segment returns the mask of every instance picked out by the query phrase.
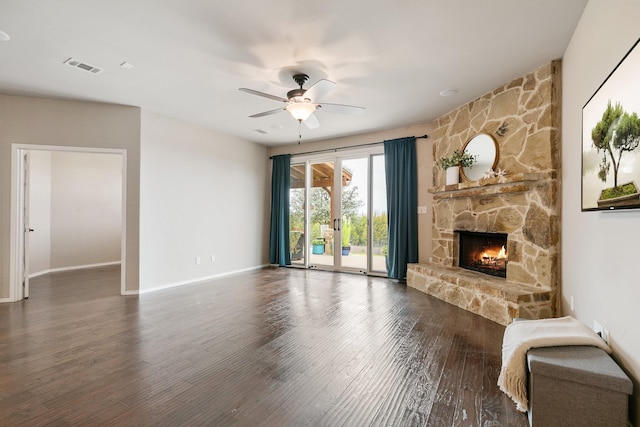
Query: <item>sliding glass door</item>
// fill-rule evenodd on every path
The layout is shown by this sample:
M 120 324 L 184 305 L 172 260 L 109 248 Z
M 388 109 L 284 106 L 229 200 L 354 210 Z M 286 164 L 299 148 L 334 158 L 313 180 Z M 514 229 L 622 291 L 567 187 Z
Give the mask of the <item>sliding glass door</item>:
M 367 156 L 358 158 L 346 159 L 341 160 L 341 168 L 343 176 L 340 188 L 340 215 L 338 223 L 340 231 L 341 266 L 351 270 L 368 272 L 368 234 L 368 204 L 369 200 L 368 193 L 369 160 Z
M 290 206 L 289 210 L 290 220 L 290 228 L 289 233 L 291 257 L 291 261 L 293 265 L 306 265 L 306 255 L 308 252 L 306 249 L 305 230 L 306 182 L 306 169 L 305 164 L 292 164 L 290 167 Z
M 310 238 L 310 257 L 309 262 L 310 266 L 331 267 L 339 265 L 335 260 L 335 238 L 338 233 L 335 218 L 335 196 L 339 194 L 335 186 L 335 162 L 331 161 L 309 162 L 311 180 L 309 188 L 309 198 L 308 211 Z
M 369 273 L 385 274 L 386 222 L 386 197 L 384 173 L 384 159 L 379 149 L 372 152 L 346 154 L 339 156 L 310 157 L 302 161 L 292 160 L 291 173 L 290 215 L 292 263 L 302 267 Z
M 386 259 L 388 247 L 388 230 L 387 201 L 384 154 L 371 155 L 371 206 L 370 210 L 371 214 L 370 229 L 371 260 L 370 269 L 374 272 L 386 274 Z

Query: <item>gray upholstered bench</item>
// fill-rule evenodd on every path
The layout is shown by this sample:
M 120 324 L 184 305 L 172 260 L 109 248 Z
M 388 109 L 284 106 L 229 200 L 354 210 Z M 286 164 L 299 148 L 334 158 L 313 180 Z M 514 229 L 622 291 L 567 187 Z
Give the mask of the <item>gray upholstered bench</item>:
M 547 347 L 530 349 L 527 354 L 528 373 L 529 422 L 532 427 L 573 426 L 587 426 L 626 427 L 628 415 L 628 397 L 632 392 L 632 383 L 622 370 L 604 350 L 589 346 L 563 346 L 561 347 Z

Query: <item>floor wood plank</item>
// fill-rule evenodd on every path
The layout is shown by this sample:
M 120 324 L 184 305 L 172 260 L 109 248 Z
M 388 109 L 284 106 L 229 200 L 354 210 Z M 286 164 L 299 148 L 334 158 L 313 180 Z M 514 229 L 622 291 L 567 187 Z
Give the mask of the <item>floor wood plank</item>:
M 32 279 L 30 300 L 0 305 L 0 425 L 44 425 L 177 426 L 181 425 L 350 426 L 526 426 L 526 419 L 496 386 L 504 327 L 388 279 L 299 269 L 265 269 L 198 284 L 163 290 L 139 296 L 119 296 L 120 271 L 116 266 L 51 274 Z

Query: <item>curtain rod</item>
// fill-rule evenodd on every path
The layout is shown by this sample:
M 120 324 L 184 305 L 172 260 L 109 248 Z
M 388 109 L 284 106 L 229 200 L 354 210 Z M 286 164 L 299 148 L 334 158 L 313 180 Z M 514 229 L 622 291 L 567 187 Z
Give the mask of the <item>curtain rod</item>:
M 336 152 L 340 151 L 354 148 L 358 148 L 368 146 L 372 146 L 382 144 L 385 142 L 383 141 L 381 142 L 377 142 L 360 144 L 346 147 L 340 147 L 303 152 L 299 153 L 291 154 L 293 156 L 312 154 L 327 152 Z M 429 137 L 426 133 L 425 135 L 421 136 L 413 136 L 413 138 L 420 139 L 425 139 Z M 269 159 L 273 159 L 273 156 L 270 156 Z M 400 138 L 394 138 L 397 139 L 402 139 Z M 411 138 L 409 137 L 403 137 L 406 138 Z

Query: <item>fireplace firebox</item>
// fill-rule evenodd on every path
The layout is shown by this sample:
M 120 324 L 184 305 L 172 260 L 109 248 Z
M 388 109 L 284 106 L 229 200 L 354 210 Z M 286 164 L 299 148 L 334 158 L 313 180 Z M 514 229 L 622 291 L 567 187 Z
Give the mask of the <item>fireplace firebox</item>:
M 498 277 L 506 278 L 506 272 L 508 260 L 506 248 L 507 248 L 507 234 L 463 231 L 458 231 L 459 243 L 459 249 L 458 266 L 463 268 L 480 272 Z

